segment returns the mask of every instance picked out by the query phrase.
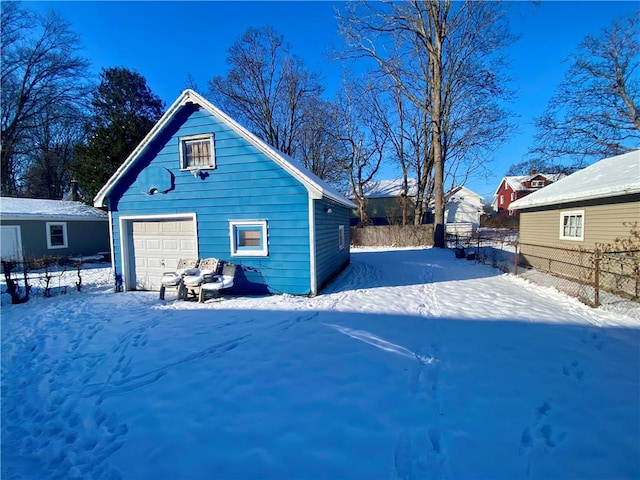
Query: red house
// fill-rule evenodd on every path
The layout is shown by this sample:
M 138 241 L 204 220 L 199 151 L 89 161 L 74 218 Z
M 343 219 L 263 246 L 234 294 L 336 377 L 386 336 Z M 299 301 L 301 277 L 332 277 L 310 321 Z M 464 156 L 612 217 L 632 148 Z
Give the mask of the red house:
M 516 214 L 516 212 L 509 212 L 509 207 L 511 203 L 532 193 L 566 176 L 565 174 L 549 174 L 537 173 L 534 169 L 530 174 L 525 176 L 507 176 L 503 178 L 498 188 L 494 194 L 494 199 L 492 203 L 493 209 L 498 212 L 506 212 L 510 215 Z

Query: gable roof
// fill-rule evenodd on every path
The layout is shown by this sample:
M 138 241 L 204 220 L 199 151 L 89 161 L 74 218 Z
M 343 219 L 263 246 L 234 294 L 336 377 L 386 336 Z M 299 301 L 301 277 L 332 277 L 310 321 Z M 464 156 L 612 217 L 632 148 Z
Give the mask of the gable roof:
M 272 147 L 257 137 L 193 90 L 185 89 L 168 109 L 141 142 L 121 165 L 97 194 L 94 200 L 94 207 L 103 206 L 106 199 L 119 181 L 142 155 L 153 140 L 184 106 L 188 104 L 197 104 L 203 108 L 212 115 L 218 118 L 242 137 L 251 143 L 305 186 L 311 198 L 320 199 L 325 196 L 349 208 L 353 208 L 357 206 L 315 175 L 294 159 Z
M 107 220 L 107 213 L 101 210 L 76 201 L 55 200 L 24 198 L 0 197 L 0 217 L 5 218 L 35 220 L 39 219 L 56 220 Z
M 551 205 L 586 200 L 605 198 L 640 193 L 640 149 L 630 152 L 601 160 L 546 187 L 512 203 L 509 208 L 515 210 L 526 208 Z
M 450 191 L 445 194 L 445 198 L 446 202 L 462 202 L 476 205 L 481 207 L 484 205 L 484 201 L 483 197 L 468 188 L 464 186 L 455 186 Z
M 382 180 L 372 181 L 367 184 L 364 191 L 365 198 L 373 199 L 374 198 L 392 198 L 401 196 L 403 189 L 403 179 L 395 179 L 393 180 Z M 416 183 L 417 183 L 415 179 L 407 179 L 408 189 L 408 197 L 415 197 L 417 192 Z
M 522 176 L 505 176 L 498 186 L 493 196 L 497 196 L 501 186 L 505 183 L 514 191 L 525 191 L 538 190 L 527 187 L 524 184 L 537 177 L 542 177 L 550 182 L 554 183 L 567 176 L 561 173 L 553 174 L 536 173 Z

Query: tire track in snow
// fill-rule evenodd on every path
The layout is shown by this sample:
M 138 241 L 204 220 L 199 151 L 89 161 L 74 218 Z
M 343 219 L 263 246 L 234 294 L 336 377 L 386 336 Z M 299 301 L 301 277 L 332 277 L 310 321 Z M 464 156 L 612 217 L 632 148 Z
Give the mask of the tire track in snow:
M 216 358 L 221 356 L 247 342 L 251 335 L 251 333 L 213 345 L 202 350 L 191 354 L 181 359 L 168 363 L 157 368 L 143 373 L 127 377 L 120 380 L 112 380 L 111 376 L 103 383 L 87 385 L 82 397 L 97 397 L 96 405 L 101 404 L 105 398 L 115 395 L 132 391 L 153 383 L 169 373 L 171 369 L 177 366 L 201 360 L 207 358 Z

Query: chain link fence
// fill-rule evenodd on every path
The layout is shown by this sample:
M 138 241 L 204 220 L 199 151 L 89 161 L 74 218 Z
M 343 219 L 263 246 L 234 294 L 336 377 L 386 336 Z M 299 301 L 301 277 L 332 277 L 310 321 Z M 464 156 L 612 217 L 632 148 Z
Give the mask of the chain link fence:
M 455 251 L 456 257 L 479 262 L 519 276 L 539 285 L 552 287 L 579 299 L 584 303 L 593 306 L 617 302 L 621 298 L 640 302 L 640 250 L 628 250 L 622 251 L 574 249 L 551 246 L 519 243 L 517 231 L 498 229 L 480 229 L 472 234 L 463 236 L 451 235 L 447 237 L 447 246 Z
M 470 261 L 474 261 L 489 265 L 502 271 L 507 273 L 511 273 L 515 271 L 516 259 L 516 247 L 518 235 L 517 231 L 506 229 L 478 229 L 477 231 L 468 233 L 452 233 L 447 235 L 447 247 L 453 249 L 457 258 L 464 258 Z

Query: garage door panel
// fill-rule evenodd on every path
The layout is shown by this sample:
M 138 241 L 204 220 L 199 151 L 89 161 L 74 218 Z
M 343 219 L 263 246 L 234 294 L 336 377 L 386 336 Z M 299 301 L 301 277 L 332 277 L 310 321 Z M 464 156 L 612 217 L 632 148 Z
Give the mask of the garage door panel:
M 180 251 L 191 251 L 195 252 L 196 250 L 196 244 L 194 240 L 190 239 L 180 239 L 180 243 L 179 248 Z
M 162 259 L 158 258 L 149 258 L 146 265 L 148 268 L 155 269 L 164 269 L 163 263 Z
M 144 290 L 160 290 L 160 279 L 165 271 L 175 270 L 180 257 L 196 257 L 196 244 L 194 222 L 190 219 L 174 220 L 133 221 L 134 267 L 136 288 Z
M 170 238 L 172 239 L 163 239 L 162 244 L 162 246 L 163 250 L 168 251 L 174 252 L 179 250 L 179 240 L 175 238 Z

